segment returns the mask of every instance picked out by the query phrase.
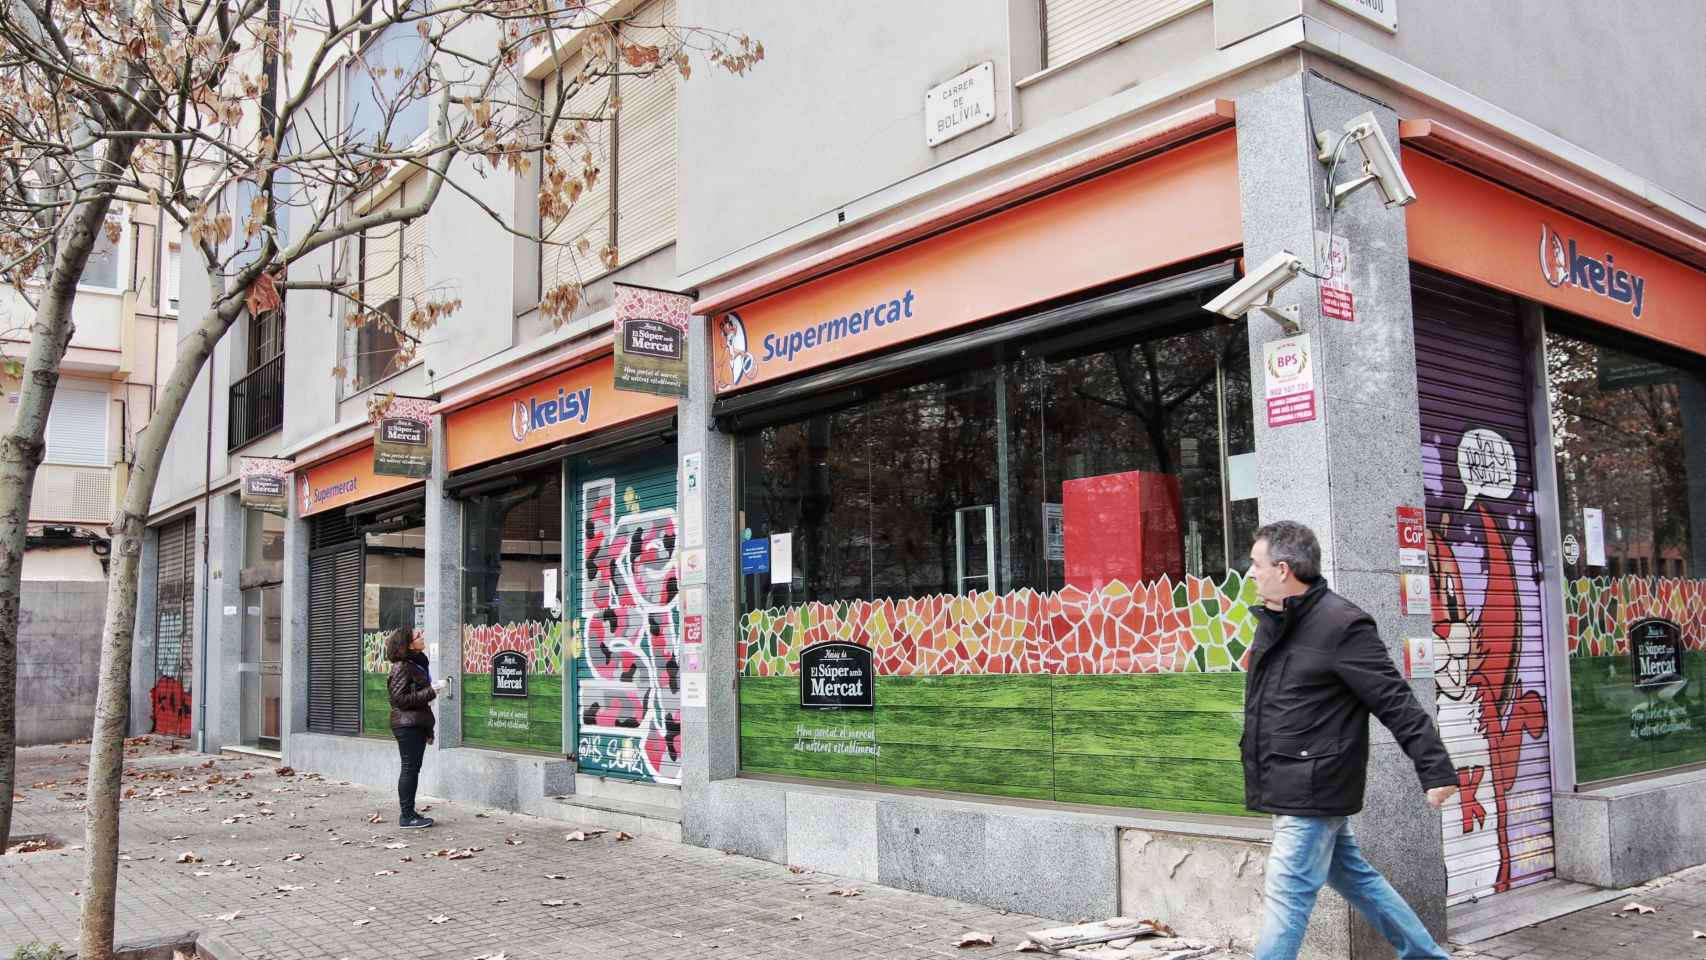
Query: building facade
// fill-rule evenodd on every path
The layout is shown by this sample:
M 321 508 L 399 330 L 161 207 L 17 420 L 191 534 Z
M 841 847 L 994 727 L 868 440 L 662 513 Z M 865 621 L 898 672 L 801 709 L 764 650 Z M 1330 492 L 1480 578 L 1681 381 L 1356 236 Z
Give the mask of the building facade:
M 507 235 L 473 201 L 528 219 L 538 173 L 490 177 L 358 252 L 400 278 L 370 303 L 454 288 L 464 305 L 405 370 L 312 291 L 226 340 L 178 428 L 158 496 L 139 613 L 135 724 L 197 735 L 203 746 L 276 748 L 290 765 L 384 785 L 394 774 L 378 645 L 396 627 L 422 632 L 436 672 L 451 674 L 422 791 L 572 818 L 590 811 L 691 842 L 848 876 L 1059 917 L 1137 912 L 1235 940 L 1253 937 L 1267 824 L 1241 808 L 1241 703 L 1255 592 L 1241 571 L 1258 524 L 1291 517 L 1319 532 L 1330 584 L 1367 610 L 1452 747 L 1463 793 L 1440 814 L 1425 806 L 1408 761 L 1378 726 L 1367 758 L 1295 730 L 1289 759 L 1324 779 L 1369 764 L 1363 846 L 1443 936 L 1458 904 L 1524 895 L 1557 878 L 1618 887 L 1706 859 L 1702 650 L 1706 650 L 1705 180 L 1635 102 L 1661 95 L 1686 124 L 1703 110 L 1667 83 L 1706 29 L 1683 5 L 1606 20 L 1517 3 L 1488 10 L 1471 38 L 1437 6 L 1328 0 L 1133 3 L 998 0 L 860 9 L 825 52 L 821 24 L 788 7 L 681 0 L 635 17 L 735 27 L 763 40 L 768 56 L 750 77 L 655 77 L 622 92 L 605 190 L 541 233 L 613 252 L 569 324 L 540 319 L 562 248 Z M 637 286 L 690 294 L 685 399 L 618 389 L 614 299 Z M 422 479 L 376 473 L 370 398 L 415 398 L 430 421 L 431 469 Z M 1376 184 L 1332 198 L 1364 165 L 1346 132 L 1361 126 L 1392 144 L 1417 200 L 1389 207 Z M 1203 310 L 1207 300 L 1282 251 L 1308 270 L 1237 320 Z M 236 494 L 244 456 L 292 459 L 288 518 L 245 512 Z M 1316 956 L 1380 956 L 1379 936 L 1329 898 L 1311 933 Z M 167 662 L 193 665 L 177 683 L 188 723 L 158 707 Z M 533 80 L 578 67 L 572 43 L 529 64 Z M 401 202 L 416 185 L 399 180 L 370 202 Z M 251 385 L 275 361 L 277 394 Z M 276 423 L 248 409 L 276 395 Z

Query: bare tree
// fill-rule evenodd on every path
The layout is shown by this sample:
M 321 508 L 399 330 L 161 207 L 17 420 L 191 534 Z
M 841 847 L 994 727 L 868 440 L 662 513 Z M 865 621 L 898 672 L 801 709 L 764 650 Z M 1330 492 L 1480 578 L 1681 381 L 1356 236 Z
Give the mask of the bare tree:
M 460 192 L 516 236 L 541 239 L 458 183 L 459 176 L 525 175 L 540 163 L 539 219 L 559 221 L 599 176 L 605 162 L 590 132 L 621 109 L 612 96 L 589 104 L 574 94 L 604 77 L 676 70 L 685 78 L 695 57 L 739 75 L 763 58 L 762 46 L 741 34 L 608 15 L 612 3 L 557 0 L 299 0 L 113 0 L 16 0 L 0 7 L 0 278 L 29 295 L 33 311 L 17 424 L 0 443 L 0 843 L 7 834 L 13 789 L 15 659 L 19 580 L 31 488 L 60 363 L 72 333 L 71 307 L 79 277 L 115 203 L 151 203 L 185 236 L 185 270 L 206 274 L 208 305 L 199 317 L 183 317 L 179 351 L 132 453 L 131 479 L 115 520 L 89 778 L 81 957 L 106 959 L 112 952 L 121 771 L 141 546 L 150 503 L 171 432 L 212 349 L 239 318 L 279 308 L 293 290 L 330 293 L 345 323 L 387 329 L 400 345 L 392 363 L 408 363 L 424 332 L 456 311 L 456 299 L 428 294 L 400 307 L 369 303 L 351 252 L 363 234 L 424 217 L 445 190 Z M 582 52 L 541 87 L 525 79 L 525 66 L 578 38 Z M 542 310 L 558 323 L 581 303 L 580 283 L 566 279 L 543 293 Z M 405 203 L 375 203 L 405 178 L 425 185 Z M 561 256 L 594 256 L 587 242 L 557 236 Z M 333 268 L 309 275 L 304 258 L 330 251 Z M 606 245 L 595 254 L 611 265 L 616 253 Z

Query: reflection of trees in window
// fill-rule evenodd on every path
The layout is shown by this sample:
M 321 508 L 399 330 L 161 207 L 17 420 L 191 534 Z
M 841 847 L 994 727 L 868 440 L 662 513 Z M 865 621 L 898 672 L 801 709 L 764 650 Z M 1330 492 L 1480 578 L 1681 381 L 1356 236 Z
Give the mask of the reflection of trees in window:
M 551 615 L 542 601 L 543 570 L 559 566 L 561 554 L 561 484 L 556 469 L 531 476 L 517 487 L 469 497 L 465 505 L 464 573 L 467 590 L 464 623 L 481 626 L 548 619 Z
M 1552 333 L 1547 340 L 1546 362 L 1557 473 L 1561 493 L 1563 530 L 1585 547 L 1582 509 L 1603 509 L 1607 558 L 1606 568 L 1575 567 L 1570 573 L 1687 575 L 1700 567 L 1691 549 L 1688 444 L 1706 445 L 1706 414 L 1700 382 L 1687 372 L 1566 334 Z
M 762 429 L 743 440 L 744 525 L 757 537 L 793 532 L 793 583 L 773 585 L 766 575 L 745 576 L 747 608 L 852 598 L 920 596 L 971 589 L 1059 589 L 1065 573 L 1058 540 L 1049 543 L 1044 513 L 1061 502 L 1064 481 L 1136 470 L 1176 476 L 1181 494 L 1176 503 L 1188 572 L 1213 576 L 1226 569 L 1226 510 L 1223 504 L 1221 431 L 1231 454 L 1253 450 L 1247 344 L 1243 327 L 1218 327 L 1153 339 L 1059 349 L 1041 343 L 1011 359 L 913 384 L 889 388 L 857 405 Z M 1254 499 L 1234 505 L 1234 518 L 1254 528 Z M 993 541 L 995 568 L 986 570 L 985 552 Z M 1244 530 L 1229 539 L 1244 547 Z

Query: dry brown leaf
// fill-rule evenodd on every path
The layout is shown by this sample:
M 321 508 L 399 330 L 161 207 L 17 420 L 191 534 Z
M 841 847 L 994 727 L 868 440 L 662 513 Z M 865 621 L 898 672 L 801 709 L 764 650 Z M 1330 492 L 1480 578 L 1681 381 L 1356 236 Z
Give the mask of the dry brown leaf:
M 383 819 L 380 814 L 376 811 L 369 817 L 368 822 L 371 824 L 379 824 L 383 822 Z
M 301 885 L 287 884 L 275 885 L 275 892 L 282 893 L 296 892 L 305 888 Z
M 288 777 L 295 776 L 295 772 L 293 768 L 289 766 L 282 766 L 274 769 L 275 775 L 282 777 Z
M 799 921 L 803 920 L 803 914 L 794 914 L 789 917 L 789 921 Z
M 833 889 L 829 891 L 830 895 L 838 896 L 846 898 L 858 897 L 861 891 L 856 888 L 843 888 L 841 889 Z
M 541 905 L 549 907 L 560 907 L 566 905 L 566 901 L 563 899 L 549 899 L 541 901 Z
M 802 874 L 805 872 L 804 868 L 794 865 L 788 865 L 787 869 L 793 874 Z
M 1621 908 L 1621 912 L 1635 911 L 1639 915 L 1645 915 L 1657 912 L 1655 908 L 1633 901 Z
M 1167 937 L 1178 937 L 1174 929 L 1164 922 L 1157 919 L 1149 918 L 1140 918 L 1138 923 L 1146 925 L 1155 930 L 1157 934 Z
M 1014 952 L 1043 952 L 1041 946 L 1034 942 L 1028 939 L 1023 941 L 1016 947 Z
M 233 922 L 241 916 L 241 910 L 235 910 L 229 913 L 217 916 L 216 919 L 226 922 Z
M 384 845 L 385 849 L 391 850 L 404 849 L 410 845 L 405 842 L 392 842 Z
M 428 918 L 430 924 L 442 924 L 448 921 L 450 918 L 446 915 L 441 915 L 432 916 Z
M 565 880 L 569 879 L 567 875 L 558 873 L 559 874 L 545 874 L 543 878 L 551 880 Z
M 629 841 L 635 839 L 634 835 L 628 833 L 624 831 L 619 831 L 614 839 L 619 842 L 624 841 Z
M 955 942 L 955 947 L 964 948 L 978 946 L 993 946 L 995 941 L 994 934 L 972 931 L 966 931 Z
M 1706 932 L 1698 930 L 1692 930 L 1692 939 L 1706 939 Z
M 370 923 L 371 919 L 362 918 L 352 922 L 352 926 L 359 927 L 364 926 Z
M 180 864 L 193 864 L 203 862 L 201 857 L 192 851 L 186 851 L 178 855 L 176 862 Z
M 398 871 L 390 869 L 377 871 L 373 875 L 376 877 L 393 876 L 398 874 Z
M 236 861 L 230 859 L 226 859 L 219 862 L 216 866 L 225 867 L 232 867 L 237 865 Z
M 303 860 L 303 855 L 297 852 L 293 852 L 281 858 L 282 861 L 287 862 L 295 862 Z

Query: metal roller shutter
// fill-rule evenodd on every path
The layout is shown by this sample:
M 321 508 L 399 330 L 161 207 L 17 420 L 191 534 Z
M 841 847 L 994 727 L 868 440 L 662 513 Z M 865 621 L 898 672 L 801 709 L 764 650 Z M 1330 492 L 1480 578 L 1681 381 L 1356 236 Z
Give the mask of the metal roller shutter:
M 677 106 L 678 69 L 669 64 L 647 77 L 624 77 L 620 88 L 622 107 L 617 118 L 619 159 L 617 165 L 617 244 L 620 264 L 630 263 L 675 241 L 676 234 Z M 633 19 L 642 26 L 623 30 L 625 42 L 662 45 L 668 42 L 668 33 L 658 25 L 675 23 L 676 13 L 674 0 L 646 5 Z
M 1208 4 L 1209 0 L 1043 0 L 1046 53 L 1045 67 L 1058 66 L 1120 40 L 1126 39 Z
M 1530 391 L 1528 353 L 1513 298 L 1416 267 L 1413 292 L 1440 728 L 1458 768 L 1461 793 L 1444 811 L 1443 832 L 1449 903 L 1478 898 L 1549 878 L 1554 866 L 1545 660 L 1532 438 L 1528 408 Z
M 379 309 L 390 300 L 399 297 L 401 281 L 401 267 L 404 227 L 402 223 L 392 223 L 365 231 L 362 235 L 362 299 L 372 309 Z M 369 209 L 369 214 L 401 208 L 403 190 L 399 189 Z
M 193 515 L 163 526 L 158 531 L 155 639 L 155 682 L 151 696 L 151 710 L 155 733 L 187 737 L 191 731 L 191 690 L 193 683 L 193 634 L 191 617 L 194 609 L 194 541 L 195 519 Z
M 605 272 L 598 253 L 610 240 L 611 167 L 609 120 L 587 120 L 583 139 L 571 146 L 564 142 L 564 135 L 576 130 L 576 118 L 603 116 L 612 85 L 608 77 L 593 77 L 572 93 L 555 130 L 551 152 L 556 166 L 547 165 L 541 174 L 548 177 L 553 169 L 572 177 L 580 177 L 589 163 L 598 173 L 591 187 L 579 195 L 564 218 L 543 222 L 546 242 L 541 245 L 541 270 L 542 292 L 564 283 L 581 282 Z M 561 72 L 566 85 L 586 64 L 585 58 L 579 55 L 570 59 Z M 586 241 L 585 253 L 581 253 L 581 240 Z M 547 98 L 555 96 L 548 84 Z M 547 108 L 554 108 L 554 102 L 547 102 Z
M 569 560 L 570 612 L 580 618 L 581 647 L 574 666 L 577 757 L 580 770 L 614 777 L 674 784 L 680 782 L 681 714 L 679 664 L 682 619 L 678 587 L 676 462 L 672 449 L 668 455 L 615 461 L 594 456 L 577 461 L 572 467 L 569 505 L 573 535 Z
M 399 251 L 401 262 L 399 283 L 401 304 L 399 317 L 405 318 L 424 301 L 427 292 L 426 265 L 428 250 L 425 241 L 424 219 L 400 224 Z M 422 198 L 428 186 L 424 176 L 415 176 L 400 187 L 394 197 L 396 204 L 402 206 Z
M 361 729 L 361 661 L 362 553 L 355 526 L 341 511 L 311 520 L 308 583 L 308 729 L 317 733 L 358 734 Z

